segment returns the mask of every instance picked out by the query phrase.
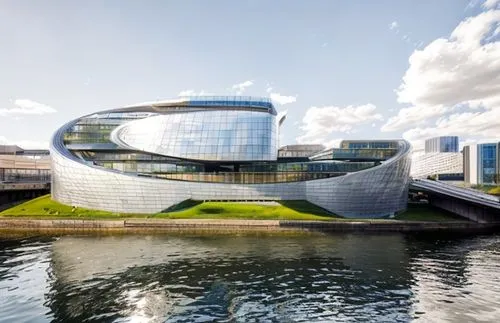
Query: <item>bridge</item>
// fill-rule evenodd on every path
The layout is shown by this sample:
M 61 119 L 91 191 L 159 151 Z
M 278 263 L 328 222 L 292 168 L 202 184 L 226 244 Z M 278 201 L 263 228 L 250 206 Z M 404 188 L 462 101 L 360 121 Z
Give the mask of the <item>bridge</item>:
M 410 191 L 426 193 L 429 200 L 429 204 L 461 216 L 473 221 L 480 223 L 485 223 L 500 222 L 500 198 L 495 196 L 480 192 L 472 189 L 459 187 L 438 181 L 423 179 L 413 179 L 410 184 Z

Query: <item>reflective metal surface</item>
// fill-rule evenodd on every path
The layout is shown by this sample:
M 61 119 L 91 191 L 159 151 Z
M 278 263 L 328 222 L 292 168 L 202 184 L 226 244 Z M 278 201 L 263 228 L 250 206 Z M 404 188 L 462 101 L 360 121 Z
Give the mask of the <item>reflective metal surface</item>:
M 275 111 L 268 101 L 249 100 L 239 103 L 237 99 L 228 100 L 227 104 L 218 104 L 216 99 L 196 102 L 197 106 L 191 106 L 192 99 L 184 100 L 182 105 L 178 102 L 154 103 L 93 114 L 68 123 L 59 129 L 53 137 L 51 144 L 52 172 L 52 198 L 62 203 L 75 206 L 126 213 L 156 213 L 187 199 L 204 200 L 307 200 L 336 214 L 348 217 L 379 217 L 393 214 L 406 208 L 409 177 L 411 145 L 403 140 L 344 141 L 349 149 L 372 149 L 383 153 L 387 149 L 394 149 L 387 159 L 367 162 L 339 161 L 277 163 L 277 148 L 278 128 Z M 113 145 L 113 141 L 118 147 L 102 146 Z

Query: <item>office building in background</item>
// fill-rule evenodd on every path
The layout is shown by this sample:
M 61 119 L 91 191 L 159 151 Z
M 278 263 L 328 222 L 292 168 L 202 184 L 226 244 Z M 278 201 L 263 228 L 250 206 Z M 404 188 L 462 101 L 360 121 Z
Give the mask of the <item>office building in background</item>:
M 431 177 L 442 180 L 463 181 L 463 158 L 462 153 L 459 152 L 459 138 L 456 136 L 442 136 L 425 140 L 425 152 L 422 154 L 413 156 L 412 161 L 411 176 L 414 178 L 424 178 Z
M 451 152 L 455 152 L 455 153 L 459 152 L 459 140 L 458 136 L 439 136 L 441 137 L 436 137 L 425 140 L 425 153 L 436 153 Z
M 463 150 L 464 178 L 465 182 L 472 185 L 498 185 L 500 182 L 500 142 L 490 143 L 476 144 L 465 146 Z
M 22 182 L 26 183 L 33 182 L 50 182 L 50 159 L 48 150 L 36 149 L 27 150 L 15 145 L 0 145 L 0 183 L 15 183 Z

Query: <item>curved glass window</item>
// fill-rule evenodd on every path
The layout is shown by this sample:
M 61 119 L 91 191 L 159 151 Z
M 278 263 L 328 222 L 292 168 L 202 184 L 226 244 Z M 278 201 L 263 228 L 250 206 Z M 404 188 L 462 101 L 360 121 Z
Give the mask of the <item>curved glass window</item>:
M 157 154 L 195 160 L 218 161 L 230 161 L 277 160 L 277 128 L 274 116 L 268 113 L 248 111 L 219 110 L 221 111 L 199 111 L 188 113 L 176 113 L 157 116 L 132 122 L 118 129 L 117 138 L 124 144 L 135 149 Z

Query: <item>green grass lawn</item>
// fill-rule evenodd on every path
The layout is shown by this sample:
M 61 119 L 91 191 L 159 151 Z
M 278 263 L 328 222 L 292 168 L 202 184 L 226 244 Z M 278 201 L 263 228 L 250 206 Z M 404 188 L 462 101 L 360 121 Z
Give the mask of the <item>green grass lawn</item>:
M 396 216 L 394 219 L 398 220 L 413 221 L 429 221 L 438 222 L 461 221 L 467 221 L 467 219 L 461 217 L 425 204 L 419 205 L 409 204 L 406 211 Z
M 0 212 L 0 216 L 16 217 L 59 218 L 109 218 L 132 217 L 144 217 L 149 216 L 146 214 L 126 214 L 95 210 L 87 209 L 78 207 L 74 209 L 70 206 L 51 200 L 50 195 L 44 195 Z
M 500 185 L 472 185 L 471 188 L 482 191 L 482 192 L 493 195 L 500 196 Z
M 177 219 L 241 219 L 276 220 L 331 220 L 350 221 L 358 219 L 346 219 L 335 215 L 317 206 L 306 201 L 282 201 L 277 205 L 269 205 L 249 203 L 217 202 L 206 202 L 187 200 L 171 207 L 163 212 L 151 214 L 117 213 L 82 208 L 78 207 L 74 209 L 70 206 L 51 200 L 50 195 L 45 195 L 0 212 L 0 216 L 7 217 L 52 218 L 74 218 L 105 219 L 130 218 L 154 218 Z M 409 205 L 407 211 L 395 217 L 396 220 L 420 221 L 455 221 L 461 218 L 426 205 Z M 360 219 L 361 221 L 374 220 L 372 219 Z
M 488 190 L 488 194 L 499 196 L 500 196 L 500 186 L 495 186 L 497 187 L 494 187 Z
M 305 201 L 287 201 L 277 205 L 264 205 L 249 203 L 215 202 L 204 202 L 176 212 L 160 213 L 153 216 L 156 218 L 185 219 L 235 219 L 284 220 L 332 220 L 340 218 L 327 212 L 319 207 Z
M 160 213 L 152 214 L 115 213 L 111 212 L 87 209 L 78 207 L 74 209 L 70 206 L 51 200 L 50 195 L 45 195 L 0 212 L 0 216 L 11 217 L 54 218 L 98 218 L 105 219 L 128 218 L 159 218 L 182 219 L 264 219 L 313 220 L 331 220 L 337 218 L 322 209 L 305 201 L 287 201 L 278 206 L 241 203 L 219 202 L 203 202 L 189 200 L 180 203 Z

